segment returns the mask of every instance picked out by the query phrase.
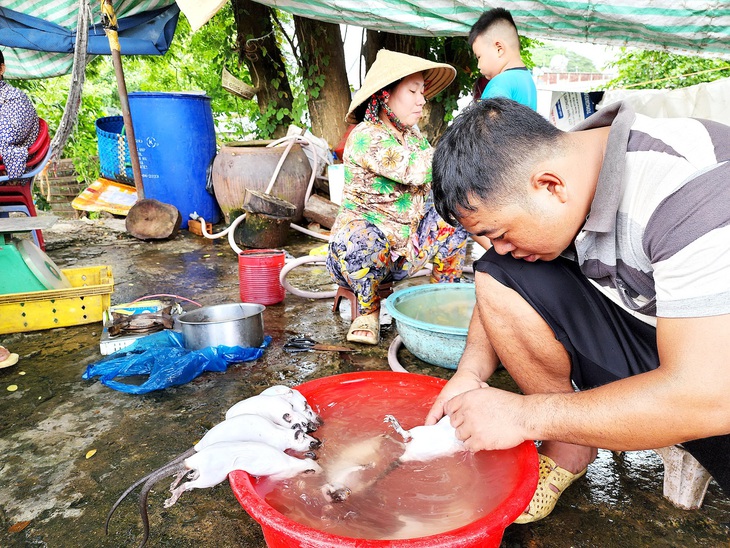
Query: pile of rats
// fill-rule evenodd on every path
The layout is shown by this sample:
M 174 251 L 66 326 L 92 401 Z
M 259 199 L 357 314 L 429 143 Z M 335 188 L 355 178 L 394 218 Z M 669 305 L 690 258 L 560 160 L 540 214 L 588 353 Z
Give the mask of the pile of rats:
M 192 489 L 213 487 L 225 480 L 233 470 L 242 470 L 253 476 L 282 480 L 302 474 L 320 473 L 324 471 L 316 461 L 315 452 L 323 443 L 311 434 L 324 423 L 298 390 L 282 385 L 276 385 L 266 389 L 257 395 L 240 401 L 228 409 L 224 420 L 210 429 L 199 442 L 158 469 L 137 480 L 122 493 L 110 510 L 105 523 L 105 531 L 107 535 L 111 518 L 122 501 L 140 485 L 139 508 L 143 525 L 143 536 L 138 548 L 143 548 L 149 537 L 149 523 L 147 509 L 148 495 L 153 486 L 167 477 L 175 476 L 170 488 L 171 496 L 163 502 L 165 508 L 172 507 L 184 492 Z M 402 462 L 418 460 L 425 461 L 464 450 L 463 443 L 457 439 L 447 416 L 434 426 L 419 426 L 407 431 L 402 429 L 394 417 L 388 414 L 385 419 L 404 440 L 404 453 L 385 473 Z M 341 502 L 360 489 L 355 487 L 357 472 L 366 466 L 367 451 L 357 450 L 358 457 L 344 466 L 333 465 L 331 470 L 325 471 L 328 482 L 322 490 L 330 502 Z

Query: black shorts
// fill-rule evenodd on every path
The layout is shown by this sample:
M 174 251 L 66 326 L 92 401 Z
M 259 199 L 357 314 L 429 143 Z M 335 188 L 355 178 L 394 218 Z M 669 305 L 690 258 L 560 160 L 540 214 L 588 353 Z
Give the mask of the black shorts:
M 579 389 L 588 389 L 657 368 L 659 364 L 655 328 L 639 320 L 608 299 L 587 280 L 575 262 L 561 258 L 549 262 L 539 261 L 531 263 L 515 259 L 510 255 L 500 256 L 492 248 L 474 263 L 474 270 L 487 273 L 504 285 L 516 291 L 531 305 L 553 330 L 556 338 L 565 348 L 571 358 L 571 379 Z
M 562 258 L 547 262 L 539 261 L 532 263 L 515 259 L 510 255 L 500 256 L 491 247 L 474 265 L 474 271 L 487 273 L 499 282 L 520 294 L 546 322 L 569 354 L 571 362 L 571 380 L 581 391 L 655 369 L 659 366 L 655 328 L 639 320 L 606 297 L 587 280 L 575 262 Z M 713 476 L 726 492 L 730 495 L 730 435 L 726 435 L 686 442 L 682 444 Z

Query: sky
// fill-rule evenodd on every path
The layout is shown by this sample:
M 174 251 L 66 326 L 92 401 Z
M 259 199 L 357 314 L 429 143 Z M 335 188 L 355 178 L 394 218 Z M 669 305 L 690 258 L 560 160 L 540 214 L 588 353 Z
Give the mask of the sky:
M 347 72 L 350 83 L 357 89 L 360 82 L 360 74 L 358 68 L 359 53 L 363 37 L 363 29 L 359 27 L 341 25 L 341 30 L 344 40 Z M 562 47 L 591 59 L 599 70 L 603 69 L 608 63 L 616 58 L 621 48 L 616 47 L 574 42 L 570 42 L 550 41 L 549 43 Z

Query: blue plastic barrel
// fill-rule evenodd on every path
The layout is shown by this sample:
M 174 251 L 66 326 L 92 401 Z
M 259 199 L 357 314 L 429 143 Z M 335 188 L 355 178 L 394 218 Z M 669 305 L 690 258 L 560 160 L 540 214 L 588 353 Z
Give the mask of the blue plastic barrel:
M 217 223 L 220 219 L 220 210 L 214 197 L 206 190 L 207 172 L 216 154 L 215 132 L 210 98 L 201 92 L 197 93 L 131 92 L 128 97 L 142 175 L 145 198 L 155 199 L 175 206 L 181 212 L 183 228 L 187 228 L 190 213 L 196 212 L 208 222 Z

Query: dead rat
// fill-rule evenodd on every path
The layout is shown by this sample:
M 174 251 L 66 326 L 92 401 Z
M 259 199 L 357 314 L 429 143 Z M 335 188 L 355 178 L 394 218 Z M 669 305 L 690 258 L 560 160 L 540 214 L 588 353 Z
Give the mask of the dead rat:
M 282 426 L 294 428 L 301 428 L 310 432 L 316 430 L 322 423 L 320 417 L 314 412 L 301 394 L 287 387 L 274 386 L 259 394 L 240 401 L 232 406 L 226 413 L 226 419 L 242 414 L 256 414 L 261 415 Z
M 212 487 L 220 483 L 227 478 L 229 473 L 235 470 L 242 470 L 254 476 L 267 476 L 277 479 L 285 479 L 301 473 L 315 473 L 321 471 L 321 467 L 311 458 L 300 459 L 289 455 L 278 449 L 264 443 L 252 441 L 244 442 L 220 442 L 209 445 L 180 462 L 172 462 L 152 473 L 145 482 L 140 493 L 139 506 L 143 524 L 143 537 L 138 548 L 144 547 L 149 536 L 149 522 L 147 512 L 147 501 L 149 492 L 156 483 L 169 476 L 176 476 L 170 488 L 172 496 L 165 501 L 164 508 L 170 508 L 184 492 L 192 489 Z M 189 481 L 179 484 L 186 476 Z
M 320 447 L 321 442 L 301 429 L 286 428 L 273 423 L 267 418 L 257 415 L 238 415 L 224 421 L 212 427 L 194 447 L 176 457 L 161 467 L 136 481 L 122 493 L 110 510 L 105 523 L 105 533 L 108 533 L 108 525 L 113 514 L 121 502 L 136 488 L 161 472 L 172 469 L 182 461 L 209 446 L 223 442 L 262 442 L 282 452 L 289 449 L 299 452 L 303 452 L 308 457 L 313 459 L 315 454 L 311 451 Z M 143 521 L 147 518 L 143 514 Z M 144 506 L 146 514 L 146 502 Z

